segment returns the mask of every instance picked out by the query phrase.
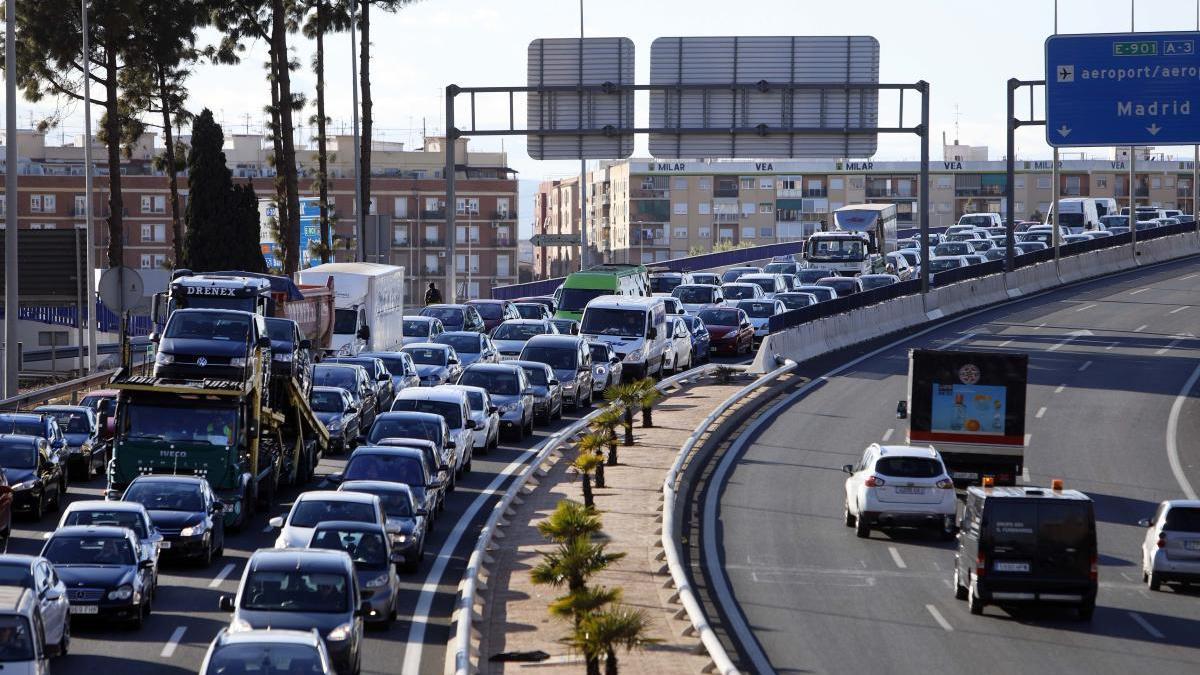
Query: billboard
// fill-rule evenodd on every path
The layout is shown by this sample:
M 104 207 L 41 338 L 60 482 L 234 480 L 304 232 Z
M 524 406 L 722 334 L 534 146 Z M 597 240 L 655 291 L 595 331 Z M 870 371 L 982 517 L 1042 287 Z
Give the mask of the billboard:
M 1024 418 L 1028 363 L 1028 357 L 1022 354 L 927 350 L 915 349 L 910 354 L 909 393 L 910 420 L 909 441 L 1020 446 L 1024 444 Z
M 320 264 L 320 257 L 312 255 L 311 248 L 320 242 L 320 218 L 319 197 L 300 197 L 300 268 L 308 268 Z M 277 210 L 274 200 L 263 199 L 259 201 L 260 223 L 260 241 L 261 251 L 268 269 L 272 271 L 279 271 L 283 268 L 278 242 L 276 241 L 274 229 L 277 225 Z

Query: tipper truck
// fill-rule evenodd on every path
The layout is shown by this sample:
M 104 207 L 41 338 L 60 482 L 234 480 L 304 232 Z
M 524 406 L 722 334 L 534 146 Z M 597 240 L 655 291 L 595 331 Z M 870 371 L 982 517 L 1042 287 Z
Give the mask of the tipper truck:
M 303 284 L 326 285 L 331 282 L 334 290 L 334 319 L 333 336 L 328 350 L 339 355 L 357 355 L 359 351 L 397 351 L 402 345 L 402 330 L 406 282 L 404 267 L 363 262 L 359 263 L 327 263 L 298 272 L 298 277 Z

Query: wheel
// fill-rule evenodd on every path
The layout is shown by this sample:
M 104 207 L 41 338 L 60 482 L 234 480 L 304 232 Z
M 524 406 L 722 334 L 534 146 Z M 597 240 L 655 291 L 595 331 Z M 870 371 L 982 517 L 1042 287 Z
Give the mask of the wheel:
M 975 585 L 968 586 L 968 595 L 967 600 L 970 613 L 974 615 L 981 615 L 983 612 L 984 604 L 977 594 Z
M 956 566 L 954 576 L 955 598 L 958 600 L 968 600 L 968 589 L 960 583 L 960 576 L 959 571 Z
M 939 537 L 942 541 L 953 541 L 956 537 L 956 531 L 953 523 L 953 519 L 947 518 L 939 529 L 938 531 Z
M 474 448 L 472 447 L 463 468 L 463 473 L 467 473 L 471 472 L 473 463 Z
M 866 518 L 860 516 L 856 518 L 855 529 L 856 536 L 860 538 L 868 538 L 870 535 L 870 527 Z
M 135 617 L 129 620 L 128 625 L 129 629 L 134 630 L 139 630 L 144 626 L 146 615 L 146 607 L 144 603 L 139 608 Z
M 1147 574 L 1145 576 L 1150 591 L 1159 591 L 1161 588 L 1161 577 L 1152 570 Z
M 70 639 L 70 621 L 68 616 L 64 621 L 61 638 L 57 646 L 57 652 L 58 656 L 65 656 L 69 653 Z
M 525 433 L 526 436 L 532 436 L 534 433 L 534 421 L 532 415 L 527 423 Z
M 46 498 L 44 490 L 37 499 L 31 512 L 31 515 L 34 521 L 40 521 L 44 517 L 45 509 L 45 500 Z
M 849 512 L 848 504 L 844 504 L 844 523 L 846 527 L 854 527 L 856 523 L 856 519 L 850 511 Z
M 209 545 L 205 547 L 205 551 L 198 559 L 199 565 L 203 568 L 207 568 L 211 566 L 214 555 L 212 543 L 210 538 Z
M 1078 612 L 1078 618 L 1082 621 L 1087 622 L 1092 620 L 1095 609 L 1095 601 L 1082 603 L 1077 610 Z

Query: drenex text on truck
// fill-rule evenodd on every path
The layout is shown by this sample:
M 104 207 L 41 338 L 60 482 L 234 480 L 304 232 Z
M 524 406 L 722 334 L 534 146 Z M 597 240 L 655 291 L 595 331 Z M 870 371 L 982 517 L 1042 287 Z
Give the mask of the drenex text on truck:
M 809 268 L 825 270 L 834 275 L 849 276 L 886 272 L 886 254 L 897 250 L 897 212 L 894 204 L 857 204 L 840 208 L 833 212 L 834 230 L 814 233 L 805 241 L 804 256 Z

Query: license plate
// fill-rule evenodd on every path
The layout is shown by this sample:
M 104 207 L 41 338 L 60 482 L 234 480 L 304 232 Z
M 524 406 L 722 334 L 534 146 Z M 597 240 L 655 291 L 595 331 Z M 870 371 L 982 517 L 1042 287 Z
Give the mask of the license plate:
M 959 479 L 963 479 L 970 480 L 978 478 L 979 474 L 975 472 L 952 472 L 952 478 Z
M 1026 562 L 998 561 L 994 563 L 994 570 L 1000 572 L 1030 572 L 1030 564 Z
M 1184 548 L 1187 550 L 1200 551 L 1200 540 L 1188 540 L 1184 542 Z
M 172 545 L 170 541 L 164 541 L 166 540 L 159 542 L 159 547 L 162 549 L 170 549 Z
M 921 495 L 925 494 L 927 488 L 917 487 L 896 487 L 896 493 L 898 494 Z
M 69 610 L 70 614 L 89 614 L 91 615 L 98 614 L 98 605 L 69 605 Z

